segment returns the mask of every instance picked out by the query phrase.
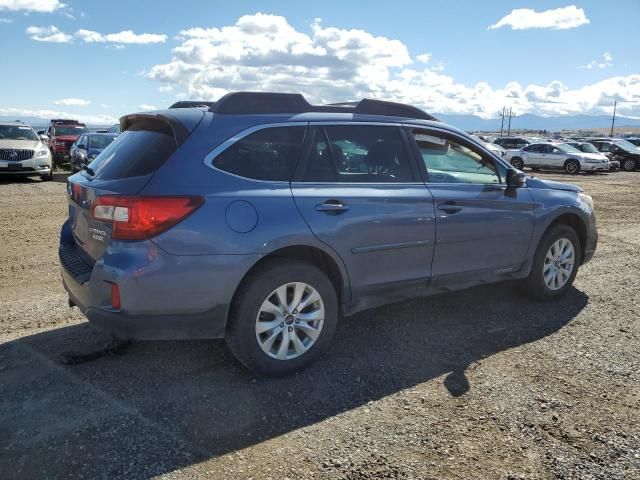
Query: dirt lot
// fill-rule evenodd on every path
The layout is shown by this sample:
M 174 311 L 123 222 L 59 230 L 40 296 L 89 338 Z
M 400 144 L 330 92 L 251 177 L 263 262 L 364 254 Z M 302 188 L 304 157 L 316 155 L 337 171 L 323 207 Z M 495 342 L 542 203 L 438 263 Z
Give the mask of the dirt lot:
M 568 177 L 560 174 L 541 176 L 578 182 L 594 197 L 599 221 L 600 243 L 594 260 L 579 271 L 574 290 L 556 304 L 539 304 L 522 297 L 512 284 L 499 284 L 450 295 L 385 307 L 342 321 L 331 353 L 308 371 L 280 380 L 255 379 L 237 364 L 220 341 L 137 343 L 121 356 L 108 357 L 77 366 L 61 366 L 57 357 L 67 350 L 90 351 L 107 340 L 90 328 L 75 308 L 70 310 L 58 276 L 57 232 L 66 214 L 64 182 L 0 182 L 0 478 L 193 478 L 468 479 L 625 479 L 640 478 L 640 173 L 617 173 L 608 175 Z

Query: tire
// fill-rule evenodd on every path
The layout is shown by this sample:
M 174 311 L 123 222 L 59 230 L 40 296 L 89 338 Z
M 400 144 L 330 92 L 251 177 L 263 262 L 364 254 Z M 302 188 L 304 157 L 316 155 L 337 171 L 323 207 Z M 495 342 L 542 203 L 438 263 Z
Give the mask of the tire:
M 513 157 L 510 162 L 513 167 L 519 170 L 523 170 L 524 166 L 524 162 L 522 158 L 520 157 Z
M 274 258 L 254 272 L 241 284 L 232 304 L 226 335 L 227 345 L 236 358 L 253 372 L 261 376 L 276 377 L 288 375 L 309 365 L 329 346 L 338 322 L 338 303 L 336 291 L 331 281 L 325 273 L 310 263 L 282 258 Z M 301 303 L 309 297 L 312 288 L 319 296 L 321 300 L 305 306 L 299 314 L 295 308 L 293 296 L 296 290 L 294 284 L 301 285 L 306 284 Z M 288 284 L 286 290 L 287 303 L 291 302 L 291 306 L 284 309 L 286 314 L 277 316 L 264 310 L 265 304 L 279 311 L 277 289 L 281 291 Z M 298 318 L 302 313 L 323 319 L 317 329 L 309 329 L 317 320 L 305 322 Z M 281 352 L 285 337 L 288 341 L 283 360 L 275 357 Z M 258 324 L 263 324 L 265 331 L 258 334 Z M 266 330 L 267 325 L 272 322 L 278 325 Z M 319 329 L 319 334 L 314 338 L 303 333 L 309 331 L 314 337 Z M 309 345 L 303 352 L 301 345 Z M 276 338 L 269 344 L 271 337 Z M 294 335 L 299 339 L 295 343 Z
M 52 181 L 53 179 L 53 170 L 51 170 L 49 174 L 41 176 L 42 181 Z
M 525 292 L 530 296 L 538 300 L 545 301 L 549 301 L 561 297 L 571 286 L 577 273 L 582 253 L 579 239 L 574 229 L 567 225 L 559 224 L 550 228 L 543 236 L 539 243 L 534 256 L 532 268 L 528 277 L 522 281 L 522 286 Z M 545 272 L 547 265 L 547 254 L 551 254 L 551 249 L 553 245 L 557 245 L 562 240 L 569 241 L 573 249 L 573 262 L 571 271 L 563 284 L 557 288 L 551 288 L 545 280 Z M 552 266 L 549 268 L 553 269 L 556 267 Z
M 636 161 L 632 159 L 623 159 L 620 166 L 622 170 L 629 172 L 635 170 L 636 166 Z
M 567 173 L 572 174 L 576 174 L 580 172 L 580 164 L 577 160 L 573 159 L 570 159 L 565 162 L 564 168 Z

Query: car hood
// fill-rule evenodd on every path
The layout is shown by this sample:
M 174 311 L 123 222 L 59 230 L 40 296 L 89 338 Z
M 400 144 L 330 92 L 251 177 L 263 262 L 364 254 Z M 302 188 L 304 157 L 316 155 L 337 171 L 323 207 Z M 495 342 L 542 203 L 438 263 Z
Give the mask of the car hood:
M 0 148 L 7 149 L 25 149 L 36 150 L 40 144 L 40 141 L 28 140 L 18 140 L 0 139 Z
M 531 177 L 527 177 L 527 187 L 530 188 L 541 189 L 560 190 L 577 192 L 581 192 L 584 190 L 582 188 L 576 185 L 560 182 L 549 180 L 543 180 L 533 176 L 529 176 Z
M 61 135 L 59 136 L 55 136 L 55 140 L 64 141 L 76 141 L 79 136 L 80 135 Z
M 604 160 L 605 160 L 609 159 L 603 154 L 599 153 L 589 153 L 583 152 L 582 154 L 581 152 L 581 157 L 585 159 Z

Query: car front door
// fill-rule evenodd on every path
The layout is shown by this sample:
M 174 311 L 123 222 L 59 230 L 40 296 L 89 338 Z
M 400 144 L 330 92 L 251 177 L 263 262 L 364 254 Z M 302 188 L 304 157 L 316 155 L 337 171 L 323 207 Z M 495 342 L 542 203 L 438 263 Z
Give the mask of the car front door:
M 546 161 L 548 164 L 549 168 L 558 169 L 564 169 L 564 163 L 567 157 L 568 156 L 558 148 L 553 145 L 549 144 L 545 146 L 545 151 Z
M 533 145 L 528 145 L 522 148 L 522 152 L 524 153 L 524 159 L 525 165 L 530 166 L 541 166 L 541 150 L 542 146 L 539 144 L 531 144 Z
M 347 268 L 354 297 L 372 296 L 387 291 L 405 291 L 410 296 L 428 287 L 435 237 L 435 216 L 433 198 L 421 180 L 403 130 L 399 125 L 352 124 L 343 125 L 327 124 L 311 124 L 305 143 L 303 158 L 298 167 L 291 186 L 296 205 L 315 236 L 334 250 L 341 257 Z
M 526 260 L 534 224 L 534 202 L 527 188 L 507 188 L 505 181 L 507 168 L 497 161 L 489 154 L 461 136 L 436 129 L 426 129 L 411 127 L 406 130 L 412 141 L 415 153 L 422 163 L 426 184 L 433 196 L 436 212 L 436 241 L 432 269 L 432 282 L 433 286 L 463 284 L 476 278 L 489 278 L 518 270 Z

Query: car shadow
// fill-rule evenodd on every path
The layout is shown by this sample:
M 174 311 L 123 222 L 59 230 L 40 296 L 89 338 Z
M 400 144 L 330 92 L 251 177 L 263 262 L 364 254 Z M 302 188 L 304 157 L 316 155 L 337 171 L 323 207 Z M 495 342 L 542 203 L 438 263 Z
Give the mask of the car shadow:
M 313 366 L 291 377 L 276 379 L 256 378 L 234 360 L 222 341 L 164 342 L 143 342 L 132 344 L 124 355 L 105 357 L 86 364 L 63 366 L 56 360 L 67 350 L 91 351 L 108 339 L 85 323 L 31 335 L 0 346 L 0 358 L 4 367 L 0 372 L 1 440 L 0 470 L 4 477 L 108 477 L 149 478 L 270 439 L 323 420 L 435 378 L 453 396 L 473 394 L 473 388 L 465 374 L 467 367 L 483 358 L 549 336 L 572 321 L 586 305 L 589 297 L 573 288 L 562 299 L 549 303 L 537 303 L 520 296 L 513 284 L 504 283 L 451 294 L 386 306 L 342 320 L 330 351 Z

